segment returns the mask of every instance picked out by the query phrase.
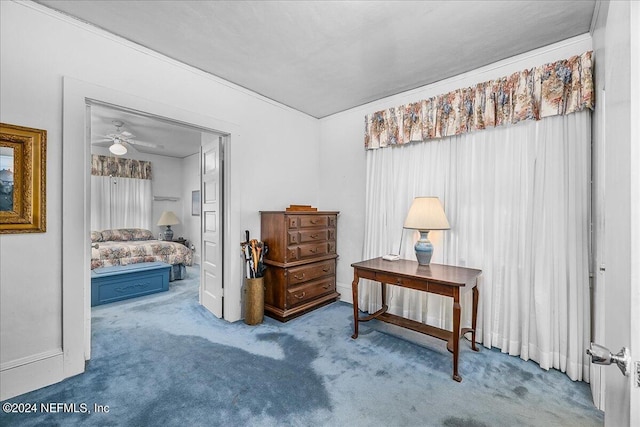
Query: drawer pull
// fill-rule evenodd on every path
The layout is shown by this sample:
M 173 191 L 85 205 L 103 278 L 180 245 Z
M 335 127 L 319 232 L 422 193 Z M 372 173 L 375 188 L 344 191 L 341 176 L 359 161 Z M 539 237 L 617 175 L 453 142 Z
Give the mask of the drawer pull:
M 296 294 L 294 294 L 294 297 L 298 299 L 303 299 L 305 297 L 306 293 L 306 292 L 303 291 L 300 295 Z
M 313 219 L 312 220 L 311 218 L 310 223 L 315 225 L 316 223 L 317 225 L 317 220 Z
M 396 281 L 397 284 L 402 284 L 402 280 L 401 278 L 397 278 Z
M 326 273 L 331 271 L 331 268 L 323 268 L 323 272 L 324 272 Z
M 316 253 L 318 252 L 318 248 L 312 248 L 314 249 L 309 249 L 310 252 L 315 254 Z
M 314 234 L 310 236 L 312 239 L 316 239 L 320 236 L 318 234 Z
M 333 286 L 331 285 L 333 284 L 329 283 L 322 286 L 325 290 L 331 289 L 330 288 Z
M 300 276 L 296 274 L 294 276 L 295 279 L 299 280 L 303 280 L 305 276 L 305 273 L 301 273 L 303 274 Z

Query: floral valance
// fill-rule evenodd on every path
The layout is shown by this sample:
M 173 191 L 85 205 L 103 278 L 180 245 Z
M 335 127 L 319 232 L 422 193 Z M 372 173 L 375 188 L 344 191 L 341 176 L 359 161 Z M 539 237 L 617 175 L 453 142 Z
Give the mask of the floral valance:
M 92 166 L 91 171 L 92 175 L 101 176 L 108 176 L 124 178 L 146 179 L 150 180 L 152 179 L 151 168 L 151 162 L 145 161 L 114 157 L 99 155 L 92 155 Z
M 545 117 L 568 114 L 594 107 L 594 94 L 592 76 L 592 50 L 577 56 L 515 73 L 510 76 L 496 79 L 413 103 L 376 112 L 365 117 L 365 149 L 372 149 L 456 135 L 507 124 L 514 124 L 523 120 L 539 120 Z

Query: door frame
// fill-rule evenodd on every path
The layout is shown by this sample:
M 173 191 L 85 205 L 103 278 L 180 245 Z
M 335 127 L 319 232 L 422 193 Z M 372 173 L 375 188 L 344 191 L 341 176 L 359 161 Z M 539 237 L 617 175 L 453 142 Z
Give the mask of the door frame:
M 223 215 L 227 220 L 223 232 L 223 241 L 232 241 L 231 236 L 241 236 L 239 223 L 240 199 L 231 192 L 230 184 L 234 179 L 232 145 L 239 144 L 242 138 L 239 125 L 186 110 L 157 101 L 145 99 L 113 89 L 96 85 L 65 76 L 63 80 L 62 197 L 62 240 L 61 244 L 62 260 L 62 321 L 63 379 L 84 372 L 85 361 L 91 356 L 91 324 L 90 241 L 90 137 L 86 111 L 91 101 L 142 112 L 218 133 L 229 135 L 228 140 L 234 142 L 226 147 L 224 190 L 226 196 Z M 240 286 L 229 286 L 233 283 L 241 283 L 240 273 L 242 268 L 239 257 L 233 257 L 229 247 L 224 247 L 223 265 L 225 289 L 225 311 L 229 316 L 224 318 L 230 321 L 239 320 L 241 315 Z
M 631 228 L 630 237 L 631 241 L 630 304 L 630 340 L 629 344 L 632 350 L 631 359 L 631 379 L 629 383 L 630 417 L 630 425 L 640 425 L 640 385 L 635 383 L 639 381 L 640 373 L 636 372 L 640 364 L 640 312 L 640 267 L 639 263 L 632 261 L 640 259 L 640 124 L 637 119 L 640 115 L 640 82 L 631 76 L 637 76 L 640 71 L 640 4 L 631 1 L 630 6 L 630 102 L 630 160 L 631 164 L 630 191 Z

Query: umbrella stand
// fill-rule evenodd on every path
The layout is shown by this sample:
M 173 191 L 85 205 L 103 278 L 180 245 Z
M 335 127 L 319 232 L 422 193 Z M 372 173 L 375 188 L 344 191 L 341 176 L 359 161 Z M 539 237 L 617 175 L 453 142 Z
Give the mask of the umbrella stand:
M 247 325 L 255 325 L 263 322 L 264 312 L 264 290 L 265 292 L 263 273 L 266 268 L 263 263 L 264 256 L 268 251 L 268 247 L 262 242 L 255 239 L 249 239 L 249 230 L 245 231 L 246 241 L 241 243 L 241 254 L 245 261 L 246 278 L 245 291 L 245 307 L 244 320 Z

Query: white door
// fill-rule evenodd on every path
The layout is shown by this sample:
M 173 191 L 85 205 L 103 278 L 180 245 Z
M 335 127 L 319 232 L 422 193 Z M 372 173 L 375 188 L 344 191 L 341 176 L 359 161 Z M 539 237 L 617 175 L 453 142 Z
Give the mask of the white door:
M 631 151 L 630 169 L 632 173 L 630 181 L 631 205 L 631 243 L 630 302 L 630 311 L 629 322 L 630 328 L 631 372 L 631 380 L 626 384 L 629 393 L 630 415 L 630 425 L 640 426 L 640 260 L 640 124 L 639 120 L 640 114 L 640 82 L 638 78 L 640 74 L 640 4 L 632 1 L 630 17 L 631 23 L 630 58 L 631 64 L 630 68 L 631 82 L 630 99 L 631 135 L 630 139 Z
M 221 209 L 222 205 L 221 197 L 222 161 L 222 151 L 221 136 L 203 133 L 201 152 L 201 201 L 202 241 L 200 295 L 200 303 L 217 317 L 223 318 L 222 235 L 222 226 L 223 222 Z
M 604 199 L 605 230 L 604 235 L 604 263 L 601 267 L 607 277 L 604 292 L 604 342 L 597 342 L 615 354 L 623 347 L 629 348 L 631 373 L 625 377 L 616 366 L 604 366 L 601 371 L 604 382 L 605 426 L 640 426 L 640 387 L 636 364 L 640 362 L 640 175 L 640 127 L 638 121 L 640 110 L 640 89 L 637 77 L 640 72 L 638 47 L 640 49 L 640 4 L 633 2 L 609 2 L 609 22 L 622 23 L 614 28 L 607 28 L 607 46 L 606 61 L 612 62 L 605 67 L 612 72 L 605 78 L 606 90 L 605 144 Z

